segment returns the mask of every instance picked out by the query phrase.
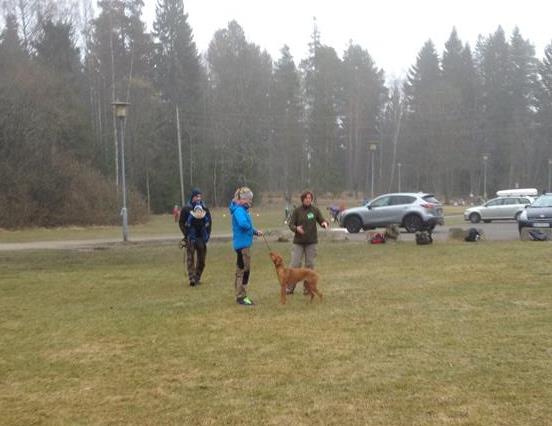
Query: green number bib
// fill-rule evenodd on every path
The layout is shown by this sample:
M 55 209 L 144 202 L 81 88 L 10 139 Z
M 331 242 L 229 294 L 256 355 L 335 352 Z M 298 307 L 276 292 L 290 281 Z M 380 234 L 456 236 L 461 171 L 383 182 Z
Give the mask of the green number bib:
M 307 219 L 311 220 L 315 218 L 314 214 L 311 212 L 310 211 L 307 215 Z

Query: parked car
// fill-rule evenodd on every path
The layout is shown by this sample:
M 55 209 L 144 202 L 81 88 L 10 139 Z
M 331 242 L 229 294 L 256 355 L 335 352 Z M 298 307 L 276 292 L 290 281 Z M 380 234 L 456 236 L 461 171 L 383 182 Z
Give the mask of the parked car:
M 481 206 L 477 206 L 466 209 L 464 213 L 464 219 L 473 223 L 478 223 L 481 221 L 488 223 L 494 220 L 516 220 L 523 210 L 534 201 L 534 198 L 529 196 L 502 196 L 490 200 Z
M 520 234 L 524 227 L 541 228 L 552 228 L 552 193 L 546 193 L 537 198 L 533 203 L 525 208 L 518 217 L 518 226 Z
M 338 217 L 340 226 L 344 227 L 351 233 L 357 233 L 362 229 L 366 230 L 395 224 L 405 228 L 408 232 L 412 233 L 422 229 L 432 229 L 438 224 L 443 225 L 444 221 L 442 205 L 432 194 L 424 193 L 394 193 L 380 195 L 362 206 L 344 210 Z

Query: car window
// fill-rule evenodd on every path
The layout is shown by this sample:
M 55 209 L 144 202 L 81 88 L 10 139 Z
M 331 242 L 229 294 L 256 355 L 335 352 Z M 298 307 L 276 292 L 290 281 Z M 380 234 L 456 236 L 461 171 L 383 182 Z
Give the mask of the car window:
M 543 195 L 541 196 L 533 202 L 532 207 L 552 207 L 552 195 Z
M 485 205 L 488 207 L 493 207 L 497 206 L 502 205 L 502 199 L 493 199 L 495 200 L 491 200 Z
M 391 196 L 391 201 L 390 205 L 404 205 L 411 204 L 414 202 L 416 198 L 411 196 L 393 196 L 392 198 Z
M 502 204 L 505 205 L 509 205 L 518 204 L 518 199 L 516 198 L 504 198 Z
M 385 196 L 374 200 L 371 204 L 370 202 L 370 207 L 379 207 L 386 206 L 390 205 L 391 199 L 393 197 L 389 196 Z
M 523 205 L 529 204 L 532 202 L 529 199 L 525 198 L 519 198 L 518 200 L 519 204 L 525 204 Z
M 421 198 L 428 203 L 439 204 L 441 202 L 432 195 L 427 195 Z

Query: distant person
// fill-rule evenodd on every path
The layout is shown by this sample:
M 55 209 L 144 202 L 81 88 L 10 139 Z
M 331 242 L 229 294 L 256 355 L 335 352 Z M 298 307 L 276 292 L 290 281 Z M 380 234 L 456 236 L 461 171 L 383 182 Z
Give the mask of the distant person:
M 247 290 L 250 277 L 251 265 L 251 255 L 250 248 L 253 242 L 253 235 L 262 236 L 262 232 L 254 228 L 249 212 L 253 199 L 253 193 L 248 187 L 240 187 L 235 192 L 234 197 L 229 207 L 232 218 L 233 246 L 237 256 L 235 280 L 235 292 L 236 302 L 241 305 L 248 306 L 253 306 L 254 302 L 247 296 Z
M 175 205 L 172 212 L 174 219 L 175 223 L 177 223 L 179 219 L 180 213 L 180 208 L 175 203 Z
M 301 267 L 302 261 L 304 257 L 304 264 L 306 268 L 314 269 L 315 265 L 315 260 L 317 252 L 316 247 L 318 242 L 317 229 L 317 223 L 324 228 L 327 229 L 329 225 L 328 221 L 324 219 L 319 209 L 313 205 L 314 196 L 311 191 L 305 191 L 300 195 L 301 205 L 293 210 L 288 226 L 294 235 L 290 267 L 295 268 Z M 287 294 L 293 294 L 295 289 L 295 284 L 287 287 Z
M 205 263 L 207 251 L 207 243 L 210 237 L 212 226 L 212 220 L 210 212 L 202 200 L 202 193 L 200 189 L 194 188 L 191 192 L 190 198 L 188 203 L 182 207 L 179 216 L 179 227 L 182 232 L 184 237 L 183 244 L 186 250 L 185 260 L 187 267 L 189 285 L 193 287 L 200 284 L 201 280 L 201 276 L 205 267 Z M 200 213 L 199 208 L 193 216 L 194 209 L 199 206 L 204 213 Z

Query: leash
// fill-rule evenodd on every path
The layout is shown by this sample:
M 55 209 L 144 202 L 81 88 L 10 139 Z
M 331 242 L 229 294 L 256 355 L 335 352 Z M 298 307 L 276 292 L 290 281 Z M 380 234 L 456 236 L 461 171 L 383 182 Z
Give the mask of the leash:
M 262 236 L 265 243 L 267 247 L 269 252 L 272 252 L 272 250 L 266 239 L 265 235 L 263 234 Z

